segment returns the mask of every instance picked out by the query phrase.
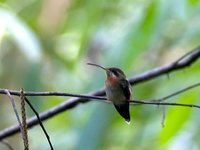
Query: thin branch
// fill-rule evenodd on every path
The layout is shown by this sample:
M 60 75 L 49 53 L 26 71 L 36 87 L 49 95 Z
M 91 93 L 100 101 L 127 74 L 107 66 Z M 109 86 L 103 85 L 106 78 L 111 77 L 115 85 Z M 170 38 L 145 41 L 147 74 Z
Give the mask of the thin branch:
M 52 150 L 54 149 L 49 136 L 46 130 L 45 131 L 45 127 L 44 127 L 39 115 L 35 109 L 26 97 L 24 97 L 26 102 L 35 114 L 37 118 L 38 122 L 42 129 L 46 137 L 51 149 Z M 29 128 L 29 125 L 28 126 Z
M 105 98 L 97 96 L 88 95 L 80 94 L 74 94 L 62 92 L 24 92 L 24 96 L 60 96 L 67 97 L 65 96 L 72 97 L 77 97 L 87 99 L 94 99 L 105 100 Z M 9 93 L 12 95 L 16 96 L 20 96 L 20 91 L 13 90 L 9 90 Z M 5 89 L 0 89 L 0 94 L 6 94 Z
M 175 103 L 171 102 L 153 102 L 149 101 L 149 102 L 145 100 L 135 101 L 137 100 L 130 100 L 130 103 L 133 104 L 144 104 L 151 105 L 155 105 L 160 106 L 158 105 L 170 106 L 174 106 L 189 107 L 198 108 L 199 110 L 200 106 L 200 105 L 190 104 Z
M 9 98 L 13 108 L 15 114 L 18 122 L 19 124 L 19 128 L 21 132 L 23 138 L 23 133 L 21 121 L 17 110 L 14 98 L 12 97 L 9 91 L 10 90 L 5 89 L 5 92 Z
M 6 146 L 9 150 L 14 150 L 14 149 L 7 141 L 4 140 L 0 141 L 0 143 L 1 143 Z
M 179 94 L 194 88 L 200 86 L 200 83 L 196 83 L 196 84 L 190 86 L 180 90 L 169 95 L 159 99 L 153 100 L 151 101 L 157 102 L 155 101 L 162 102 L 166 100 Z
M 129 80 L 132 86 L 142 82 L 147 81 L 162 75 L 167 74 L 174 71 L 185 68 L 189 66 L 195 62 L 200 56 L 200 47 L 199 47 L 188 53 L 179 59 L 179 60 L 167 65 L 160 67 L 156 68 L 131 78 Z M 89 100 L 85 97 L 86 98 L 72 98 L 48 110 L 44 112 L 40 113 L 40 117 L 41 121 L 45 120 L 54 116 L 62 112 L 72 108 L 78 105 L 79 104 L 84 103 L 88 101 Z M 15 125 L 15 126 L 10 127 L 0 132 L 0 139 L 2 139 L 11 135 L 19 131 L 19 127 Z M 102 90 L 95 91 L 88 94 L 87 96 L 101 96 L 105 95 L 105 93 L 104 89 L 100 89 Z M 33 117 L 28 120 L 28 126 L 31 127 L 39 123 L 36 117 Z M 146 104 L 159 105 L 167 105 L 176 106 L 176 104 L 175 103 L 151 102 L 146 102 Z M 199 106 L 198 105 L 178 104 L 177 103 L 178 106 L 195 107 L 199 108 Z M 18 92 L 14 91 L 9 91 L 13 94 L 11 95 L 15 95 L 19 96 Z M 25 96 L 32 96 L 36 95 L 32 93 L 25 93 Z M 6 94 L 2 90 L 1 88 L 0 90 L 0 94 Z M 56 95 L 54 96 L 58 96 L 60 95 Z M 36 96 L 39 96 L 39 92 L 38 95 Z M 145 104 L 145 101 L 144 103 L 141 104 Z M 136 103 L 136 101 L 133 102 Z

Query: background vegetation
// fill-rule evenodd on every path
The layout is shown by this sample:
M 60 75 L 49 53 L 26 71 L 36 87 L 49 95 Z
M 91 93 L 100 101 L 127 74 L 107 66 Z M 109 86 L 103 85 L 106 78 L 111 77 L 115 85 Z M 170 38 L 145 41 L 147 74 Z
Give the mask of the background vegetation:
M 102 65 L 119 67 L 124 70 L 128 77 L 131 77 L 155 67 L 169 63 L 196 47 L 200 45 L 200 2 L 196 0 L 108 0 L 27 0 L 0 0 L 0 87 L 19 90 L 22 86 L 26 91 L 59 91 L 75 93 L 87 93 L 103 87 L 105 75 L 102 71 L 86 65 L 86 62 L 94 62 Z M 162 109 L 155 106 L 131 106 L 131 113 L 132 120 L 130 125 L 126 124 L 122 118 L 117 114 L 112 105 L 98 102 L 92 102 L 80 105 L 45 122 L 44 124 L 51 138 L 55 149 L 84 150 L 104 149 L 115 150 L 129 149 L 136 150 L 190 150 L 200 149 L 200 110 L 176 107 L 166 107 L 166 125 L 162 129 Z M 163 76 L 133 87 L 133 99 L 149 99 L 161 97 L 187 86 L 198 82 L 200 74 L 200 61 L 186 69 L 170 74 L 169 77 Z M 17 122 L 11 106 L 6 96 L 0 96 L 0 128 L 3 129 Z M 44 135 L 39 126 L 29 129 L 30 149 L 50 149 Z M 39 113 L 66 100 L 65 98 L 51 97 L 34 98 L 30 99 Z M 172 99 L 173 102 L 188 103 L 200 103 L 199 87 Z M 7 139 L 11 145 L 18 149 L 22 149 L 22 135 L 18 134 Z M 34 114 L 29 110 L 28 114 L 30 117 Z M 2 144 L 0 149 L 6 149 Z

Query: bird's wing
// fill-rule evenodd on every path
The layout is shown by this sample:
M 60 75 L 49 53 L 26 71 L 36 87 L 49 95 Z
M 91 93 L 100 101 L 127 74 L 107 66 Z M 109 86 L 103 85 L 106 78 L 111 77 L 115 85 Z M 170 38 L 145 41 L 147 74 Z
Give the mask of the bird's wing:
M 130 100 L 131 96 L 131 87 L 129 81 L 126 80 L 122 80 L 120 83 L 120 85 L 127 100 Z

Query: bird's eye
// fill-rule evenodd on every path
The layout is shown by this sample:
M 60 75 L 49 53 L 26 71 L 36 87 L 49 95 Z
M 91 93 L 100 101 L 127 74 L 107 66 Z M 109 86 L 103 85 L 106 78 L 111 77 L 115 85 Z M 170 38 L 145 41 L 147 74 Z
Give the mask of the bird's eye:
M 112 71 L 115 76 L 119 76 L 119 73 L 115 70 Z

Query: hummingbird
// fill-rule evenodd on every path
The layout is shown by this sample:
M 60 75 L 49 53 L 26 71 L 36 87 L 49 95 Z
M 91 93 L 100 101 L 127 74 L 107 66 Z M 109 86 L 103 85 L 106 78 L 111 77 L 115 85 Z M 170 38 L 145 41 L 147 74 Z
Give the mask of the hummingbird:
M 106 68 L 97 64 L 89 63 L 86 64 L 94 66 L 101 68 L 106 72 L 107 79 L 105 81 L 105 90 L 107 99 L 112 102 L 114 106 L 117 111 L 125 120 L 129 125 L 130 121 L 130 117 L 129 106 L 129 101 L 131 97 L 132 93 L 131 91 L 131 87 L 129 82 L 126 78 L 125 74 L 124 73 L 121 69 L 113 67 L 111 68 Z

